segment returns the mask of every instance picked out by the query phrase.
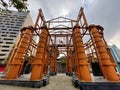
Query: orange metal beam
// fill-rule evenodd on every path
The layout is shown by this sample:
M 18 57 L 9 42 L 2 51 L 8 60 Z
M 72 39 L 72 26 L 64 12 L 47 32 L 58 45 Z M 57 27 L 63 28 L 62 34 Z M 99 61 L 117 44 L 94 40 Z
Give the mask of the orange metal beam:
M 41 21 L 41 25 L 39 25 L 40 26 L 44 26 L 42 24 L 46 23 L 45 22 L 45 19 L 43 14 L 42 9 L 39 9 L 39 12 L 35 23 L 34 28 L 38 28 L 37 27 L 39 23 L 40 19 Z

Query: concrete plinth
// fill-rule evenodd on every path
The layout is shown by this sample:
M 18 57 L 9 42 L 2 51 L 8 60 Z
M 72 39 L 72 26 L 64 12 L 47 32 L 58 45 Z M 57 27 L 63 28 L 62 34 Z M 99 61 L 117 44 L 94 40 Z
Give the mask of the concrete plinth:
M 70 72 L 66 72 L 66 75 L 71 76 L 74 74 Z
M 42 80 L 35 81 L 25 80 L 0 80 L 0 84 L 5 85 L 10 85 L 17 86 L 28 87 L 35 88 L 39 88 L 43 86 L 46 86 L 49 82 L 49 75 L 45 75 L 47 76 L 44 76 Z
M 120 82 L 87 82 L 79 81 L 77 77 L 77 76 L 74 75 L 72 78 L 72 82 L 74 86 L 79 88 L 81 90 L 119 90 L 120 88 Z
M 54 76 L 58 74 L 55 72 L 50 72 L 49 74 L 50 76 Z

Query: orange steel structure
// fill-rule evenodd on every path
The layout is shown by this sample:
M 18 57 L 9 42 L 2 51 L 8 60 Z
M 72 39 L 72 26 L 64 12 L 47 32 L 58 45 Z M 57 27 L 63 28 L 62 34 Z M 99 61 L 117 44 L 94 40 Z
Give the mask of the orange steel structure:
M 41 33 L 40 36 L 40 40 L 38 46 L 37 52 L 35 57 L 32 63 L 32 68 L 30 80 L 37 80 L 42 79 L 44 73 L 43 72 L 43 67 L 44 69 L 43 65 L 44 67 L 44 61 L 46 61 L 45 58 L 46 60 L 45 55 L 46 49 L 48 38 L 48 32 L 47 28 L 44 28 Z M 35 71 L 38 70 L 37 72 Z
M 106 48 L 105 47 L 105 42 L 104 44 L 100 37 L 99 30 L 100 26 L 96 27 L 98 26 L 92 25 L 91 25 L 89 29 L 93 37 L 98 51 L 101 59 L 100 64 L 101 64 L 103 73 L 106 79 L 112 81 L 119 81 L 119 79 L 114 67 L 115 65 L 115 64 L 111 62 L 110 57 L 107 52 Z
M 33 30 L 35 30 L 31 27 L 29 28 L 25 28 L 20 31 L 22 32 L 21 36 L 17 49 L 15 52 L 15 56 L 14 54 L 11 61 L 10 59 L 9 65 L 9 67 L 10 65 L 9 70 L 6 76 L 6 79 L 14 79 L 18 77 L 19 76 L 20 76 L 22 68 L 23 70 L 23 65 L 25 60 L 26 54 L 29 47 L 29 44 L 32 38 Z
M 75 55 L 77 55 L 77 59 L 75 60 L 77 60 L 78 68 L 78 78 L 81 80 L 87 81 L 91 81 L 90 71 L 88 65 L 89 67 L 88 61 L 87 63 L 87 58 L 86 57 L 84 48 L 81 35 L 80 31 L 78 27 L 75 27 L 73 30 L 73 40 L 76 42 L 74 43 L 76 47 L 76 50 L 75 50 L 77 54 Z
M 65 53 L 66 57 L 66 73 L 75 73 L 75 74 L 78 78 L 78 79 L 86 82 L 90 82 L 92 81 L 90 69 L 91 67 L 91 63 L 97 62 L 99 66 L 105 79 L 109 80 L 110 81 L 119 81 L 115 68 L 115 64 L 108 47 L 103 36 L 103 28 L 99 26 L 95 25 L 88 25 L 85 15 L 83 11 L 83 8 L 81 8 L 78 15 L 77 20 L 72 19 L 64 17 L 59 17 L 46 21 L 43 14 L 42 10 L 40 8 L 37 18 L 36 22 L 34 26 L 35 27 L 26 27 L 21 30 L 21 36 L 18 43 L 13 51 L 12 55 L 8 63 L 7 67 L 8 71 L 6 73 L 6 79 L 15 79 L 20 76 L 23 72 L 24 68 L 24 64 L 28 59 L 28 62 L 31 66 L 31 74 L 30 79 L 31 81 L 40 80 L 47 74 L 50 72 L 51 75 L 56 75 L 57 71 L 57 57 L 58 53 Z

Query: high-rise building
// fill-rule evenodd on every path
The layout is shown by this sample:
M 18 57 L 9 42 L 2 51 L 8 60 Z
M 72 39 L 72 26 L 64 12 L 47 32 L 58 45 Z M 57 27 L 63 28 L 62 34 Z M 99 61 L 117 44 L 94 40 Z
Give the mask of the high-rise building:
M 120 49 L 118 49 L 116 45 L 112 45 L 111 47 L 110 45 L 110 50 L 113 57 L 117 66 L 117 68 L 116 68 L 119 73 L 120 71 Z
M 7 61 L 9 57 L 11 52 L 19 39 L 20 35 L 20 30 L 21 28 L 26 26 L 33 25 L 33 22 L 31 17 L 29 13 L 21 12 L 14 11 L 0 15 L 0 64 L 6 64 Z

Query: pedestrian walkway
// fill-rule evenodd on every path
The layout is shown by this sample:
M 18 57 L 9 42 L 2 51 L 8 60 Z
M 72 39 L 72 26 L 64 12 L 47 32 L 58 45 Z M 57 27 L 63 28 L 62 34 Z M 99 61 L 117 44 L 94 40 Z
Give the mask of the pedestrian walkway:
M 0 85 L 0 90 L 80 90 L 76 88 L 72 85 L 72 83 L 71 79 L 73 79 L 71 77 L 67 76 L 64 74 L 58 74 L 55 76 L 51 76 L 50 79 L 49 84 L 47 86 L 39 88 L 35 88 L 23 87 L 16 86 L 4 85 Z
M 39 90 L 80 90 L 76 88 L 72 85 L 72 83 L 71 79 L 73 79 L 71 77 L 67 76 L 64 74 L 58 74 L 55 76 L 50 77 L 50 83 L 45 87 L 43 87 Z

